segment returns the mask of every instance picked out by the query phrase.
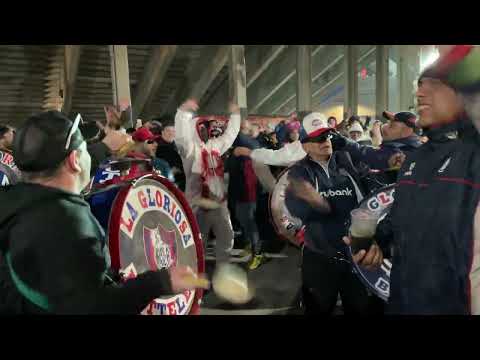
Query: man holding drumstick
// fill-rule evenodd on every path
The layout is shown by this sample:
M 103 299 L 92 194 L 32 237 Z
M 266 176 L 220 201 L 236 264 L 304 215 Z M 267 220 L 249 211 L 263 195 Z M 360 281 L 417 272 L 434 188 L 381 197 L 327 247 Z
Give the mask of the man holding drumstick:
M 109 277 L 109 260 L 104 232 L 80 194 L 90 180 L 91 159 L 77 121 L 73 122 L 58 112 L 52 111 L 33 116 L 18 130 L 14 140 L 13 151 L 25 182 L 0 190 L 0 201 L 3 205 L 0 212 L 0 312 L 10 314 L 139 314 L 152 301 L 161 296 L 176 294 L 193 288 L 191 279 L 197 277 L 188 267 L 178 267 L 167 270 L 149 271 L 121 284 L 114 284 Z

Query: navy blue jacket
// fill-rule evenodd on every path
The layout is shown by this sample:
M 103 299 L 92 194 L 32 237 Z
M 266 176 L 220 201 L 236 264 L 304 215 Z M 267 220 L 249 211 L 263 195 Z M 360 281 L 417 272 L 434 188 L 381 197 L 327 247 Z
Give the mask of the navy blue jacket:
M 422 144 L 417 135 L 413 135 L 406 138 L 390 141 L 386 141 L 377 149 L 370 146 L 363 146 L 351 140 L 347 139 L 345 147 L 342 150 L 349 152 L 355 165 L 360 162 L 368 164 L 373 169 L 384 170 L 389 168 L 388 161 L 394 154 L 401 151 L 407 155 L 419 148 Z
M 288 190 L 286 194 L 286 205 L 292 215 L 301 219 L 306 227 L 305 238 L 305 246 L 310 250 L 330 256 L 345 250 L 345 246 L 341 238 L 347 234 L 347 223 L 350 217 L 350 212 L 357 206 L 363 195 L 356 176 L 345 162 L 341 152 L 335 152 L 328 165 L 328 171 L 308 156 L 291 167 L 289 171 L 289 178 L 304 180 L 308 182 L 327 199 L 332 208 L 332 212 L 326 215 L 313 208 L 306 202 L 298 198 Z
M 390 289 L 389 312 L 396 314 L 467 314 L 471 312 L 472 296 L 480 296 L 471 290 L 472 265 L 474 260 L 474 247 L 473 224 L 475 211 L 480 199 L 480 136 L 473 127 L 466 122 L 461 121 L 426 133 L 430 141 L 410 155 L 400 171 L 394 204 L 389 217 L 377 228 L 377 238 L 382 246 L 388 245 L 389 231 L 393 242 L 393 259 Z

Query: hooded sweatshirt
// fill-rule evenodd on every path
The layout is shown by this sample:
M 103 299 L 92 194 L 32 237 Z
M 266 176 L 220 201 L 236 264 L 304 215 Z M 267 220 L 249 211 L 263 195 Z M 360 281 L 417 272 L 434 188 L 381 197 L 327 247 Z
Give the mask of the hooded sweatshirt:
M 168 273 L 166 271 L 148 272 L 121 284 L 107 284 L 109 264 L 104 231 L 93 216 L 88 205 L 81 196 L 57 189 L 34 184 L 21 183 L 17 185 L 0 188 L 0 312 L 33 314 L 40 313 L 65 314 L 138 314 L 154 299 L 172 292 Z M 25 289 L 40 296 L 42 300 L 41 305 L 25 294 Z M 20 279 L 21 287 L 14 278 Z M 9 258 L 11 267 L 7 266 Z
M 197 201 L 203 197 L 203 182 L 202 178 L 204 157 L 207 156 L 212 170 L 217 178 L 220 189 L 217 189 L 218 193 L 222 193 L 220 197 L 224 197 L 225 191 L 225 186 L 223 183 L 223 161 L 221 158 L 233 144 L 239 132 L 241 118 L 239 114 L 232 114 L 226 130 L 224 134 L 217 138 L 209 140 L 205 143 L 201 140 L 196 128 L 192 113 L 178 110 L 175 120 L 176 138 L 176 144 L 182 159 L 187 182 L 185 194 L 188 201 L 192 204 L 192 208 L 195 213 L 198 209 Z M 218 174 L 218 169 L 220 169 L 221 174 Z

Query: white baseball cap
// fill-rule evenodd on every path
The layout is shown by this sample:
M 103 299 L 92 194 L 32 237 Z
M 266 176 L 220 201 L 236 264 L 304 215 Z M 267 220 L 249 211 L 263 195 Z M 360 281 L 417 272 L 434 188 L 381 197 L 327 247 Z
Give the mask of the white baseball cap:
M 328 131 L 333 129 L 329 127 L 327 117 L 321 113 L 315 112 L 306 116 L 303 120 L 303 126 L 307 134 L 308 138 L 314 138 Z
M 358 132 L 363 133 L 364 131 L 364 130 L 360 123 L 356 122 L 354 122 L 350 128 L 349 131 L 349 133 L 354 132 Z

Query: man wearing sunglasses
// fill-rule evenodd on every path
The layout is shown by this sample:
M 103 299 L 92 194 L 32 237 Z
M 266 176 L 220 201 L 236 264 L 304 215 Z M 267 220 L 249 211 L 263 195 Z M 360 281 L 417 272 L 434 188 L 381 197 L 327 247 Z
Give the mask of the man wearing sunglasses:
M 138 157 L 142 157 L 152 159 L 155 157 L 158 145 L 157 140 L 160 136 L 158 135 L 154 135 L 149 129 L 145 127 L 141 127 L 132 134 L 132 139 L 134 142 L 134 147 L 131 154 Z
M 27 314 L 138 314 L 152 301 L 161 296 L 178 293 L 189 288 L 184 280 L 184 276 L 192 273 L 189 268 L 179 267 L 166 270 L 145 272 L 136 278 L 120 284 L 114 284 L 109 277 L 109 258 L 104 231 L 92 214 L 88 204 L 79 194 L 89 182 L 91 161 L 83 136 L 78 128 L 80 116 L 73 122 L 59 112 L 51 111 L 30 117 L 16 134 L 13 145 L 13 152 L 23 176 L 24 182 L 0 190 L 0 308 L 0 312 Z
M 329 127 L 327 119 L 323 114 L 313 113 L 304 118 L 303 125 L 308 135 L 302 142 L 309 144 L 307 156 L 290 168 L 288 177 L 290 181 L 286 194 L 286 205 L 293 216 L 300 218 L 306 227 L 302 266 L 303 298 L 306 314 L 332 315 L 340 293 L 345 314 L 368 314 L 373 299 L 368 294 L 366 289 L 352 271 L 352 264 L 347 260 L 346 247 L 342 240 L 345 230 L 345 224 L 348 220 L 351 212 L 363 198 L 363 190 L 352 164 L 348 162 L 343 153 L 333 151 L 331 139 L 333 129 Z
M 370 168 L 384 172 L 376 176 L 383 182 L 387 184 L 395 182 L 398 169 L 404 161 L 406 156 L 417 149 L 422 145 L 418 135 L 414 133 L 416 117 L 413 113 L 406 112 L 402 112 L 395 114 L 385 111 L 384 116 L 390 121 L 382 129 L 383 138 L 384 142 L 380 148 L 360 144 L 339 134 L 335 131 L 331 133 L 333 147 L 337 150 L 347 151 L 351 156 L 352 160 L 355 165 L 362 163 L 366 164 Z M 309 144 L 304 143 L 297 141 L 286 145 L 281 149 L 277 151 L 265 149 L 251 150 L 244 148 L 236 148 L 234 154 L 236 156 L 250 156 L 254 161 L 270 165 L 283 166 L 287 166 L 293 162 L 301 160 L 307 155 Z

